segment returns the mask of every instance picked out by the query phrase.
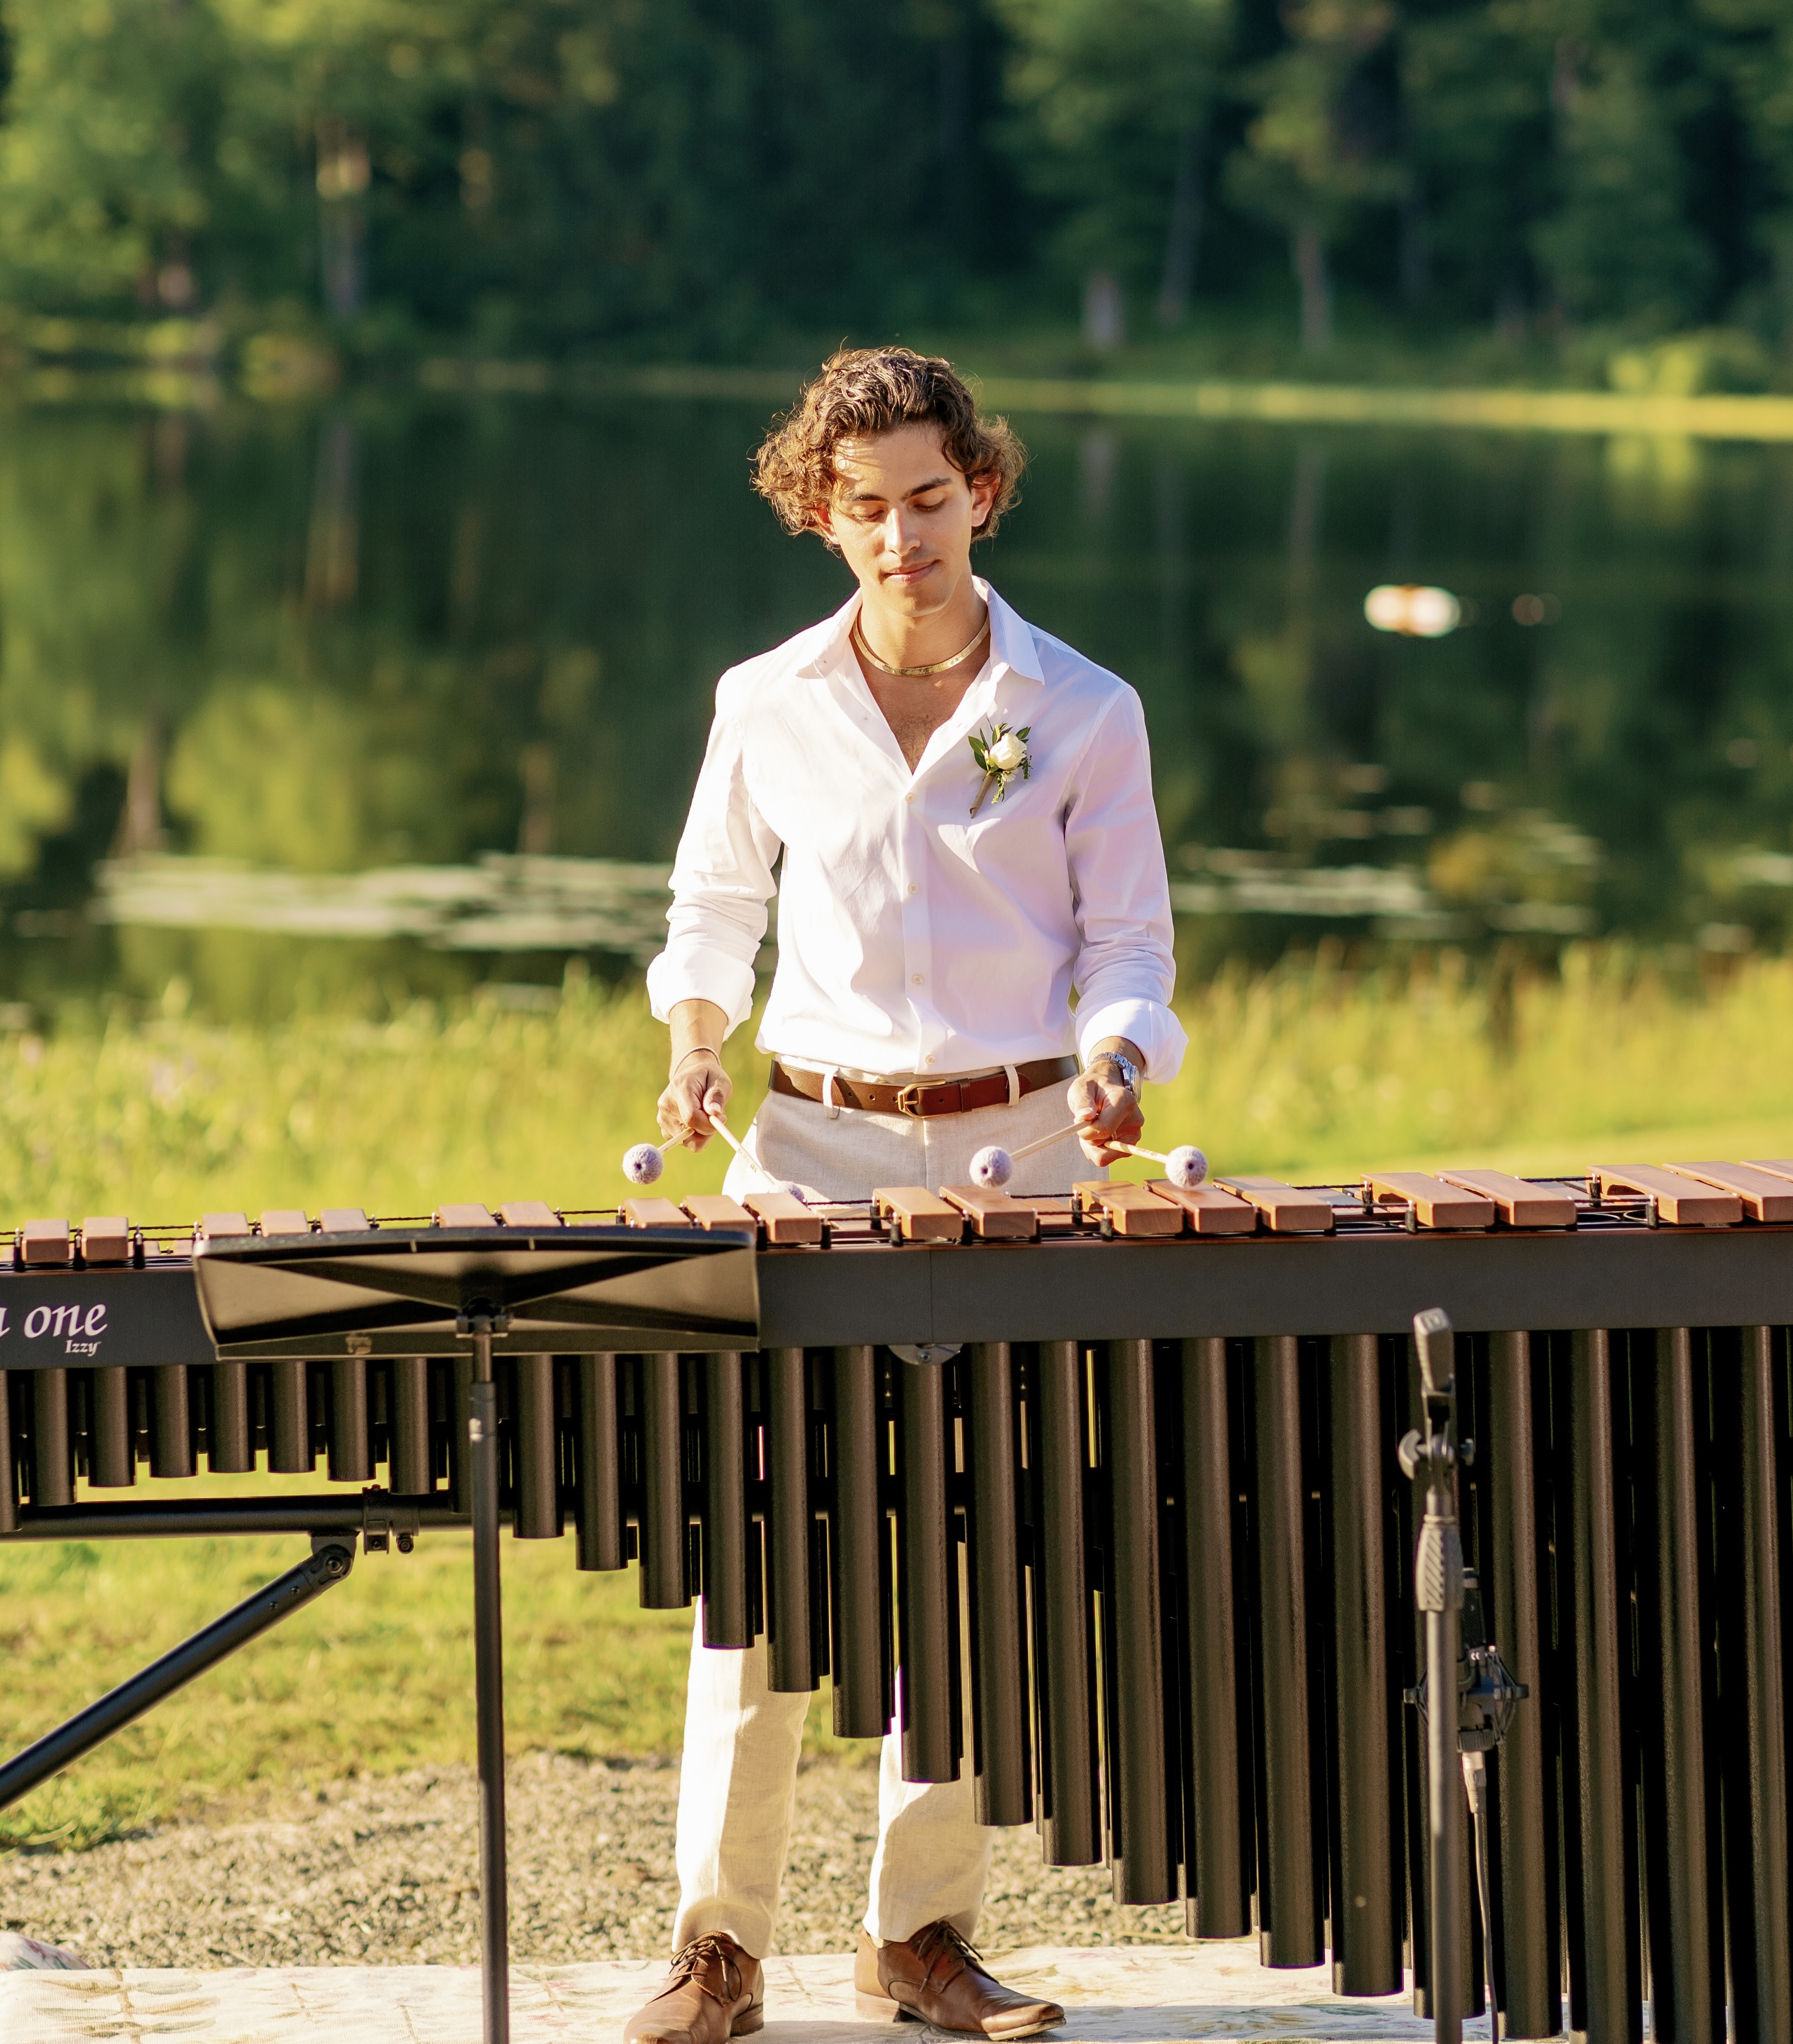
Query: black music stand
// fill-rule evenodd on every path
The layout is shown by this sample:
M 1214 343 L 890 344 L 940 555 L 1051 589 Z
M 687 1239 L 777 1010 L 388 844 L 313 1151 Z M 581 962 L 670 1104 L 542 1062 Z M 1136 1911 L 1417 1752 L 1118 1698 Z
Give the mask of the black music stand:
M 509 2044 L 509 1971 L 495 1353 L 735 1350 L 758 1346 L 758 1311 L 754 1251 L 739 1237 L 612 1226 L 518 1230 L 423 1226 L 334 1235 L 215 1239 L 198 1244 L 194 1266 L 201 1309 L 221 1358 L 472 1354 L 468 1447 L 474 1573 L 476 1683 L 481 1841 L 483 2032 L 485 2044 Z

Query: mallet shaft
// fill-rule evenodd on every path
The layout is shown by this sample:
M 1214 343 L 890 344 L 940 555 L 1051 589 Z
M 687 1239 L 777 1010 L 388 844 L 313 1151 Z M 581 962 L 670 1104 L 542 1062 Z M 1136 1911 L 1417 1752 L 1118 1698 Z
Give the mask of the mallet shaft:
M 1055 1144 L 1068 1135 L 1076 1133 L 1086 1124 L 1073 1121 L 1011 1152 L 1012 1159 L 1017 1162 Z
M 1169 1164 L 1169 1155 L 1135 1145 L 1110 1140 L 1106 1146 L 1117 1151 L 1142 1159 Z
M 1073 1122 L 1009 1153 L 1013 1161 L 1018 1162 L 1091 1126 L 1081 1122 Z M 1150 1161 L 1169 1162 L 1165 1154 L 1108 1139 L 1097 1138 L 1111 1149 Z
M 751 1167 L 774 1189 L 780 1189 L 783 1183 L 747 1149 L 743 1141 L 735 1136 L 720 1113 L 712 1112 L 709 1116 L 712 1127 Z

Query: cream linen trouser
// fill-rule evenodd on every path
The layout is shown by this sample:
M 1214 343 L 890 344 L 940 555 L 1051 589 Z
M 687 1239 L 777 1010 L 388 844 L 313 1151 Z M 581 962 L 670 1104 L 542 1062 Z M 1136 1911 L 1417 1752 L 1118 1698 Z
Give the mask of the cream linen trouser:
M 675 1951 L 693 1937 L 724 1931 L 756 1958 L 770 1950 L 787 1850 L 802 1729 L 809 1697 L 769 1691 L 764 1641 L 746 1650 L 704 1647 L 701 1611 L 693 1632 L 677 1833 L 680 1902 L 673 1936 Z M 745 1141 L 769 1171 L 840 1199 L 866 1198 L 876 1185 L 968 1183 L 971 1154 L 991 1142 L 1015 1149 L 1069 1121 L 1064 1085 L 1055 1084 L 1008 1106 L 926 1120 L 862 1113 L 770 1093 Z M 865 1927 L 877 1943 L 905 1941 L 927 1923 L 943 1917 L 969 1940 L 975 1931 L 994 1834 L 976 1822 L 969 1771 L 950 1784 L 909 1784 L 901 1779 L 900 1738 L 887 1734 L 881 1754 L 878 1837 L 872 1861 Z M 1009 1189 L 1020 1193 L 1065 1190 L 1074 1179 L 1102 1176 L 1069 1139 L 1018 1165 Z M 761 1186 L 759 1177 L 736 1156 L 724 1185 L 735 1195 Z

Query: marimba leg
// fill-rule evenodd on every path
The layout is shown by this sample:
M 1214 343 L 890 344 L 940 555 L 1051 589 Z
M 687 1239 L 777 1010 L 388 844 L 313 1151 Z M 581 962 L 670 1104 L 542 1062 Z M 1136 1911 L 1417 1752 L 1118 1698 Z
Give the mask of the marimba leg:
M 1384 1408 L 1380 1342 L 1373 1335 L 1334 1336 L 1330 1343 L 1330 1404 L 1333 1666 L 1334 1693 L 1337 1889 L 1331 1901 L 1334 1992 L 1352 1996 L 1399 1993 L 1402 1984 L 1400 1857 L 1397 1824 L 1399 1768 L 1389 1669 L 1388 1558 L 1384 1535 L 1387 1492 L 1384 1473 L 1395 1430 Z
M 809 1577 L 810 1499 L 805 1355 L 801 1348 L 779 1348 L 767 1354 L 766 1445 L 769 1482 L 767 1533 L 767 1683 L 771 1691 L 806 1694 L 817 1686 L 812 1651 L 812 1628 Z M 875 1618 L 876 1592 L 867 1601 Z
M 1783 1328 L 1743 1328 L 1734 1368 L 1727 1359 L 1715 1362 L 1721 1691 L 1719 1736 L 1726 1847 L 1731 1985 L 1736 2044 L 1774 2044 L 1793 2034 L 1793 1958 L 1790 1958 L 1790 1883 L 1783 1646 L 1787 1475 L 1785 1395 L 1787 1335 Z
M 1227 1344 L 1211 1336 L 1182 1343 L 1183 1457 L 1179 1487 L 1183 1503 L 1184 1643 L 1188 1705 L 1188 1776 L 1184 1787 L 1184 1877 L 1187 1927 L 1192 1937 L 1234 1938 L 1247 1934 L 1250 1924 L 1251 1784 L 1249 1739 L 1242 1740 L 1241 1658 L 1238 1650 L 1234 1530 L 1235 1485 L 1233 1480 Z
M 1170 1819 L 1179 1801 L 1168 1743 L 1159 1527 L 1162 1488 L 1158 1463 L 1153 1345 L 1148 1341 L 1107 1343 L 1104 1369 L 1110 1517 L 1104 1596 L 1109 1849 L 1115 1900 L 1123 1904 L 1159 1903 L 1176 1899 L 1176 1846 Z
M 882 1499 L 886 1462 L 875 1351 L 870 1346 L 851 1346 L 833 1350 L 831 1492 L 831 1655 L 834 1679 L 834 1730 L 841 1737 L 881 1737 L 888 1730 L 893 1713 L 888 1645 L 888 1531 Z M 772 1400 L 774 1421 L 779 1407 L 776 1389 Z
M 624 1567 L 624 1529 L 621 1492 L 616 1354 L 602 1353 L 581 1356 L 578 1362 L 577 1412 L 578 1458 L 576 1498 L 577 1566 L 586 1570 L 616 1570 Z
M 1303 1485 L 1298 1343 L 1293 1336 L 1273 1336 L 1257 1341 L 1255 1396 L 1256 1486 L 1264 1822 L 1259 1840 L 1259 1915 L 1261 1963 L 1272 1966 L 1312 1966 L 1322 1961 L 1321 1892 L 1314 1843 Z
M 968 1521 L 976 1810 L 980 1823 L 1008 1827 L 1031 1822 L 1034 1815 L 1028 1731 L 1027 1680 L 1013 1373 L 1008 1343 L 974 1346 L 968 1351 L 970 1504 Z
M 1033 1557 L 1040 1822 L 1044 1858 L 1052 1865 L 1092 1865 L 1102 1856 L 1097 1786 L 1094 1655 L 1085 1516 L 1087 1378 L 1084 1351 L 1076 1342 L 1041 1343 L 1035 1382 L 1035 1526 L 1041 1529 Z
M 1516 1678 L 1530 1687 L 1530 1697 L 1516 1712 L 1492 1769 L 1499 1827 L 1497 1900 L 1499 1952 L 1497 1984 L 1504 2035 L 1517 2038 L 1555 2037 L 1560 2031 L 1561 2006 L 1553 1795 L 1545 1797 L 1549 1700 L 1545 1687 L 1539 1574 L 1538 1437 L 1534 1417 L 1535 1362 L 1530 1335 L 1522 1331 L 1489 1337 L 1486 1427 L 1480 1439 L 1476 1477 L 1488 1494 L 1492 1581 L 1484 1582 L 1484 1608 L 1498 1645 Z

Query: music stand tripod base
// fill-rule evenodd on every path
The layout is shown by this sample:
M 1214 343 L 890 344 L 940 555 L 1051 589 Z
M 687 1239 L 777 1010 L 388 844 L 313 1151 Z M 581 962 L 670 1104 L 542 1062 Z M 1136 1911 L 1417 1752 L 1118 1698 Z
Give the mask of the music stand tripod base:
M 758 1299 L 753 1247 L 731 1237 L 612 1227 L 558 1228 L 519 1239 L 511 1232 L 435 1226 L 358 1234 L 289 1238 L 222 1237 L 198 1244 L 194 1265 L 202 1312 L 221 1360 L 280 1355 L 472 1354 L 466 1440 L 474 1558 L 475 1675 L 480 1814 L 483 2044 L 509 2044 L 507 1866 L 505 1794 L 497 1352 L 741 1350 L 758 1346 Z

